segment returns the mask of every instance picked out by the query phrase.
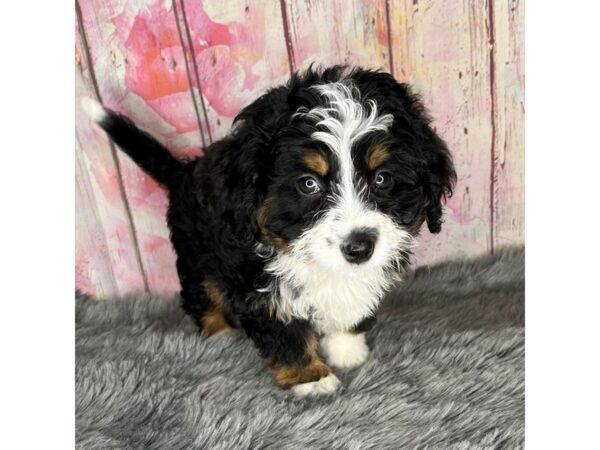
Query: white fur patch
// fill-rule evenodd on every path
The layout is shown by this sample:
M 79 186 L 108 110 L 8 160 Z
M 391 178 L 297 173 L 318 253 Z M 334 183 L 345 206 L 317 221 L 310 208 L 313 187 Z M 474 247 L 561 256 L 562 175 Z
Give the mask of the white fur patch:
M 81 100 L 82 107 L 86 113 L 93 121 L 97 123 L 101 123 L 105 119 L 107 115 L 105 108 L 98 101 L 90 97 L 86 97 Z
M 390 219 L 386 218 L 379 226 L 380 237 L 370 260 L 360 265 L 352 265 L 345 260 L 338 246 L 345 235 L 341 230 L 352 229 L 352 222 L 339 222 L 332 233 L 331 224 L 325 220 L 309 230 L 284 253 L 279 253 L 266 266 L 265 270 L 275 276 L 273 283 L 262 291 L 272 291 L 272 300 L 277 306 L 276 311 L 280 319 L 286 321 L 293 317 L 310 320 L 319 332 L 325 333 L 350 329 L 375 311 L 382 297 L 395 282 L 400 280 L 400 274 L 391 272 L 394 261 L 400 257 L 395 250 L 399 246 L 408 247 L 411 241 L 409 234 L 395 227 Z M 369 223 L 369 219 L 373 213 L 365 213 L 363 219 Z M 329 245 L 328 239 L 336 240 Z
M 342 333 L 332 333 L 323 337 L 321 341 L 321 349 L 329 365 L 339 368 L 346 369 L 353 368 L 363 364 L 366 361 L 369 354 L 369 349 L 366 343 L 364 333 L 356 334 Z
M 299 396 L 320 395 L 333 393 L 340 387 L 340 380 L 332 373 L 325 377 L 324 377 L 317 381 L 299 384 L 291 388 L 293 393 Z
M 340 165 L 340 178 L 335 196 L 340 208 L 360 208 L 360 196 L 365 192 L 365 186 L 356 186 L 355 170 L 352 158 L 352 148 L 354 144 L 367 134 L 377 131 L 387 131 L 393 120 L 393 116 L 389 114 L 378 116 L 377 105 L 373 100 L 369 102 L 370 112 L 356 99 L 352 89 L 342 82 L 339 82 L 316 86 L 315 89 L 328 100 L 329 107 L 316 107 L 308 112 L 307 116 L 317 121 L 317 126 L 320 130 L 312 134 L 312 138 L 325 144 L 336 156 Z
M 297 113 L 315 121 L 318 130 L 312 134 L 313 138 L 326 144 L 338 160 L 339 172 L 330 195 L 333 206 L 322 215 L 317 222 L 290 245 L 286 252 L 278 252 L 266 266 L 266 271 L 274 275 L 274 282 L 260 291 L 271 292 L 279 319 L 286 320 L 296 317 L 311 320 L 319 332 L 325 333 L 350 329 L 375 310 L 386 291 L 396 282 L 400 280 L 400 275 L 394 268 L 398 267 L 404 251 L 414 246 L 413 237 L 394 222 L 391 217 L 369 206 L 364 200 L 366 186 L 357 180 L 352 155 L 352 146 L 366 134 L 376 131 L 386 131 L 394 119 L 390 114 L 378 115 L 376 102 L 370 102 L 367 109 L 354 96 L 359 94 L 343 83 L 339 82 L 314 87 L 327 99 L 328 105 Z M 379 235 L 371 259 L 361 264 L 352 264 L 347 261 L 340 250 L 340 246 L 353 230 L 372 227 Z

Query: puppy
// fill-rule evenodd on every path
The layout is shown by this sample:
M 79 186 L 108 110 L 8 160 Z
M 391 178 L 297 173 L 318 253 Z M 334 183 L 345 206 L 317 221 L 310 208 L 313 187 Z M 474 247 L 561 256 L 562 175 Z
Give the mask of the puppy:
M 233 327 L 242 329 L 255 344 L 279 387 L 301 395 L 332 393 L 340 384 L 330 367 L 348 369 L 364 363 L 369 353 L 364 334 L 374 323 L 374 314 L 384 294 L 401 279 L 419 230 L 425 221 L 432 234 L 441 231 L 443 198 L 451 194 L 456 177 L 449 149 L 430 126 L 430 121 L 419 98 L 385 72 L 336 66 L 325 69 L 312 69 L 293 75 L 288 83 L 267 92 L 239 113 L 229 136 L 208 147 L 203 158 L 176 160 L 163 146 L 124 117 L 88 99 L 83 106 L 123 151 L 168 191 L 170 204 L 167 216 L 181 285 L 182 305 L 207 336 Z

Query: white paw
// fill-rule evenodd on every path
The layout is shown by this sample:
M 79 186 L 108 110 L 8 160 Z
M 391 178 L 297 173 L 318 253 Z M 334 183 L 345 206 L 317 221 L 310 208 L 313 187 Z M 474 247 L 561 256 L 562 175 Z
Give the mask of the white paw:
M 299 384 L 292 387 L 291 389 L 293 393 L 299 396 L 318 395 L 330 394 L 336 391 L 340 385 L 340 381 L 332 372 L 331 374 L 318 380 L 318 381 Z
M 347 369 L 356 367 L 362 364 L 366 361 L 369 354 L 369 349 L 366 343 L 364 333 L 357 334 L 343 333 L 331 333 L 321 339 L 321 348 L 325 357 L 330 365 L 339 368 Z

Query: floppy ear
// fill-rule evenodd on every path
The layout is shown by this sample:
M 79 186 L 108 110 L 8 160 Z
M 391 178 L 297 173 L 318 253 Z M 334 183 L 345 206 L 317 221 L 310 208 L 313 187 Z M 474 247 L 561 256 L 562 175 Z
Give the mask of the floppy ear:
M 433 130 L 429 124 L 424 124 L 424 131 L 425 140 L 421 149 L 426 161 L 427 167 L 426 185 L 427 197 L 426 216 L 429 232 L 438 234 L 441 230 L 442 218 L 442 201 L 452 195 L 453 189 L 456 182 L 456 175 L 450 153 L 445 143 Z
M 420 156 L 424 163 L 424 175 L 426 200 L 424 207 L 429 231 L 433 233 L 441 232 L 442 216 L 442 202 L 447 197 L 451 196 L 456 180 L 456 175 L 451 155 L 445 143 L 436 133 L 430 125 L 431 120 L 418 95 L 412 93 L 409 85 L 397 82 L 390 74 L 374 71 L 358 69 L 352 76 L 359 87 L 364 96 L 375 100 L 381 113 L 391 113 L 394 117 L 391 133 L 407 146 L 411 146 Z
M 226 219 L 225 225 L 234 232 L 238 239 L 250 242 L 254 240 L 258 229 L 256 219 L 258 209 L 264 199 L 274 158 L 273 143 L 284 119 L 290 115 L 285 114 L 287 107 L 287 87 L 280 87 L 271 90 L 244 108 L 235 119 L 230 136 L 214 143 L 213 148 L 207 150 L 207 158 L 215 150 L 219 155 L 210 166 L 211 188 L 218 199 L 214 206 L 220 215 Z
M 235 118 L 232 138 L 239 147 L 239 164 L 245 165 L 245 172 L 250 175 L 259 188 L 265 177 L 270 171 L 269 169 L 274 160 L 273 149 L 273 143 L 279 131 L 285 124 L 289 117 L 290 106 L 288 100 L 289 90 L 288 86 L 282 86 L 270 90 L 243 109 Z

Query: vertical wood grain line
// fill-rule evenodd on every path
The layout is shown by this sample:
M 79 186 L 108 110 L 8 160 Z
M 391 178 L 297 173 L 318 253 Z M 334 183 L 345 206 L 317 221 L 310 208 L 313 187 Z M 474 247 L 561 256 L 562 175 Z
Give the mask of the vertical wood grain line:
M 89 185 L 90 191 L 92 190 L 90 176 L 82 160 L 82 151 L 77 151 L 76 148 L 75 165 L 76 165 L 75 170 L 76 194 L 75 206 L 77 206 L 77 191 L 81 191 L 78 185 L 77 174 L 77 168 L 79 168 L 80 176 L 81 178 L 85 178 L 85 184 Z M 83 199 L 84 202 L 88 203 L 92 210 L 93 218 L 98 224 L 102 224 L 101 218 L 98 212 L 97 200 L 94 197 L 94 192 L 89 192 L 89 197 Z M 113 292 L 119 292 L 119 287 L 117 281 L 117 277 L 109 255 L 108 255 L 107 264 Z M 108 252 L 109 245 L 108 240 L 101 225 L 100 227 L 102 230 L 102 242 L 107 250 Z M 102 290 L 102 295 L 104 295 L 103 283 L 100 281 L 100 287 Z M 80 73 L 84 74 L 82 68 L 79 63 Z
M 187 54 L 188 48 L 186 45 L 181 28 L 178 11 L 177 10 L 177 3 L 175 0 L 172 4 L 174 16 L 180 42 L 182 46 L 184 62 L 189 86 L 190 93 L 198 125 L 203 150 L 205 150 L 207 146 L 199 110 L 195 94 L 193 88 L 193 82 Z M 209 127 L 207 122 L 207 124 L 207 130 Z M 193 53 L 190 48 L 190 53 Z M 201 97 L 201 92 L 199 89 L 200 95 Z
M 491 144 L 490 148 L 491 154 L 490 177 L 490 253 L 494 253 L 495 216 L 496 206 L 496 198 L 495 194 L 496 182 L 496 166 L 497 162 L 496 147 L 496 142 L 497 126 L 496 122 L 497 106 L 497 88 L 495 76 L 496 61 L 495 60 L 495 37 L 494 14 L 493 0 L 487 0 L 488 26 L 489 60 L 489 72 L 491 104 Z
M 392 42 L 391 29 L 390 6 L 390 0 L 386 0 L 385 5 L 385 13 L 387 30 L 388 50 L 388 54 L 390 73 L 395 79 L 394 70 L 394 64 L 393 53 Z
M 283 25 L 283 30 L 287 53 L 290 72 L 290 74 L 295 73 L 296 69 L 296 64 L 294 50 L 290 32 L 289 27 L 287 6 L 285 0 L 280 0 L 280 7 Z
M 127 197 L 119 161 L 114 143 L 109 138 L 109 146 L 117 177 L 119 191 L 124 207 L 128 223 L 129 230 L 134 247 L 135 256 L 142 278 L 145 292 L 149 292 L 148 282 L 146 272 L 142 260 L 138 238 L 129 202 Z M 100 103 L 103 103 L 95 74 L 89 46 L 85 31 L 81 9 L 78 0 L 75 1 L 76 13 L 79 29 L 79 36 L 81 40 L 82 49 L 85 57 L 95 96 Z
M 193 69 L 199 93 L 200 101 L 205 121 L 208 138 L 210 144 L 212 144 L 213 140 L 209 124 L 206 105 L 204 99 L 202 92 L 202 88 L 200 80 L 199 75 L 198 67 L 195 55 L 195 51 L 188 24 L 187 17 L 183 0 L 180 0 L 180 4 L 183 21 L 184 30 L 188 40 L 188 45 L 191 56 Z M 176 1 L 172 3 L 175 5 Z

